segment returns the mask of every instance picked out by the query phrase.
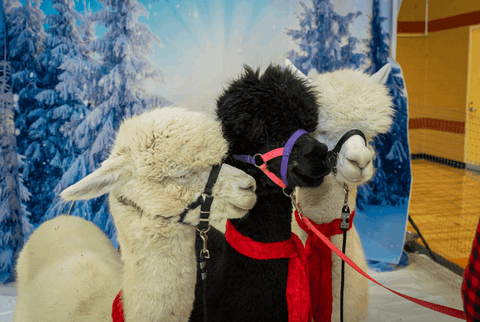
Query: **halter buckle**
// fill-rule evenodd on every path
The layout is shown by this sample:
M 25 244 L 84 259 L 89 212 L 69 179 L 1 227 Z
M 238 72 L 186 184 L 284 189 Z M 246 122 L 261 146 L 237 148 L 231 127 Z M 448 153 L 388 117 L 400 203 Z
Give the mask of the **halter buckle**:
M 262 154 L 258 153 L 253 156 L 254 165 L 258 168 L 259 168 L 265 163 L 262 157 Z M 262 163 L 258 164 L 257 163 L 257 157 L 259 157 L 260 158 Z

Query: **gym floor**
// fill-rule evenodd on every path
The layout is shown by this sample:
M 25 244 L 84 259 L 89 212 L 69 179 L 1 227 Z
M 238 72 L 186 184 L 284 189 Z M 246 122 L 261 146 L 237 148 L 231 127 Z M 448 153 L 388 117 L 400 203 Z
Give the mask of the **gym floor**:
M 413 182 L 409 213 L 431 249 L 438 254 L 464 268 L 467 264 L 479 219 L 480 199 L 480 175 L 467 171 L 423 160 L 412 160 L 412 172 Z M 407 230 L 414 231 L 410 225 Z

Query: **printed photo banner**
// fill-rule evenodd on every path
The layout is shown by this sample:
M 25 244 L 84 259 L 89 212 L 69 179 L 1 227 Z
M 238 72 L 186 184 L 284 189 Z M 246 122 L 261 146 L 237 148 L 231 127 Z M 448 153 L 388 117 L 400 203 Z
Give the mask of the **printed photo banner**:
M 407 95 L 400 66 L 395 62 L 396 20 L 401 0 L 311 0 L 187 1 L 111 0 L 55 1 L 5 1 L 5 18 L 10 31 L 7 40 L 7 54 L 13 70 L 13 92 L 17 93 L 15 122 L 18 154 L 25 157 L 20 170 L 23 174 L 22 225 L 35 228 L 43 222 L 67 211 L 69 207 L 58 198 L 62 190 L 94 171 L 106 158 L 119 123 L 125 118 L 152 108 L 175 104 L 212 115 L 215 103 L 227 81 L 238 76 L 244 64 L 263 69 L 271 62 L 282 64 L 287 57 L 306 75 L 313 68 L 320 73 L 345 68 L 359 68 L 373 74 L 389 61 L 393 68 L 387 82 L 394 98 L 396 113 L 394 125 L 388 134 L 376 138 L 374 144 L 377 156 L 374 162 L 376 174 L 370 183 L 359 187 L 355 222 L 368 259 L 398 264 L 402 252 L 407 219 L 411 180 L 410 159 L 407 128 L 408 114 Z M 77 201 L 72 205 L 71 214 L 90 220 L 103 230 L 116 246 L 116 233 L 105 196 L 89 201 Z M 5 258 L 14 256 L 11 249 L 0 249 Z M 29 20 L 28 30 L 18 22 Z M 28 197 L 28 187 L 35 187 L 35 191 Z

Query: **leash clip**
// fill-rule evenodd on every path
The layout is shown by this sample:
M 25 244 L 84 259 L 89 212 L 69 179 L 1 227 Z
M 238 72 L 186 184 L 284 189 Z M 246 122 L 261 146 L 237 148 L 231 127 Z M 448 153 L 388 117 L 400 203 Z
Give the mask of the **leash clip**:
M 288 196 L 290 196 L 292 205 L 296 210 L 301 220 L 302 218 L 303 220 L 303 214 L 301 209 L 297 203 L 296 200 L 296 196 L 295 191 L 291 191 L 293 192 Z
M 348 204 L 348 195 L 349 191 L 348 187 L 345 182 L 343 187 L 345 194 L 344 205 L 342 209 L 341 218 L 341 222 L 340 227 L 343 232 L 347 231 L 348 230 L 350 226 L 349 222 L 350 216 L 350 210 Z
M 348 206 L 347 205 L 342 208 L 341 221 L 340 227 L 343 232 L 344 230 L 344 232 L 348 230 L 350 225 L 349 223 L 350 215 L 350 210 Z
M 348 208 L 348 195 L 349 191 L 348 187 L 346 183 L 344 183 L 343 190 L 344 188 L 345 197 L 344 202 L 344 206 L 347 206 Z
M 204 230 L 200 230 L 196 229 L 199 231 L 199 234 L 203 241 L 203 248 L 200 252 L 200 257 L 205 259 L 209 259 L 210 258 L 209 251 L 207 248 L 207 242 L 208 238 L 207 233 L 210 229 L 211 226 L 208 226 L 208 229 Z M 204 254 L 206 255 L 203 255 Z

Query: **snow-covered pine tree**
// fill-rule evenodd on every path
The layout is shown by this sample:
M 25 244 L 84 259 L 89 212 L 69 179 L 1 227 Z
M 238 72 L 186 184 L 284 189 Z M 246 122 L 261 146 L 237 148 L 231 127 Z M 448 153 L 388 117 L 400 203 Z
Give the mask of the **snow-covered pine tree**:
M 13 281 L 15 277 L 13 269 L 16 263 L 17 257 L 27 239 L 33 231 L 33 226 L 29 220 L 30 213 L 27 211 L 26 206 L 23 202 L 28 200 L 31 195 L 23 184 L 23 180 L 22 175 L 19 170 L 24 165 L 22 157 L 18 155 L 16 143 L 14 117 L 14 110 L 15 104 L 10 84 L 11 78 L 10 63 L 1 60 L 0 65 L 0 228 L 0 282 L 3 283 Z
M 46 30 L 47 36 L 43 50 L 38 57 L 38 76 L 41 80 L 41 87 L 35 97 L 35 103 L 27 107 L 24 111 L 25 122 L 29 125 L 27 135 L 22 137 L 21 147 L 28 160 L 24 174 L 33 195 L 29 203 L 34 222 L 40 222 L 54 198 L 54 189 L 67 169 L 66 165 L 75 157 L 73 149 L 67 144 L 68 138 L 62 130 L 65 123 L 83 118 L 88 110 L 86 106 L 74 97 L 69 97 L 62 92 L 56 91 L 62 71 L 58 68 L 68 59 L 79 55 L 82 39 L 78 31 L 77 22 L 81 20 L 81 15 L 75 10 L 73 0 L 53 0 L 52 7 L 59 13 L 48 15 L 45 21 L 50 27 Z
M 363 13 L 360 11 L 343 16 L 335 12 L 332 5 L 329 0 L 313 0 L 312 3 L 313 8 L 308 8 L 302 1 L 300 4 L 304 11 L 298 18 L 300 21 L 300 30 L 287 29 L 287 35 L 290 35 L 298 44 L 300 48 L 300 52 L 290 51 L 288 57 L 296 67 L 306 74 L 314 67 L 320 73 L 333 71 L 344 67 L 353 68 L 359 68 L 363 63 L 365 59 L 365 54 L 355 52 L 356 46 L 359 41 L 357 38 L 350 36 L 349 27 L 353 20 Z
M 89 102 L 94 102 L 91 112 L 78 126 L 73 133 L 73 139 L 77 148 L 84 151 L 75 161 L 62 178 L 56 189 L 57 193 L 95 170 L 108 155 L 115 133 L 123 119 L 150 109 L 172 104 L 160 96 L 148 94 L 144 89 L 147 82 L 165 83 L 165 77 L 162 71 L 149 61 L 147 55 L 152 54 L 151 44 L 160 42 L 157 36 L 153 35 L 146 24 L 138 22 L 138 16 L 147 14 L 144 7 L 135 0 L 106 0 L 102 2 L 105 8 L 93 15 L 96 22 L 105 25 L 108 29 L 102 38 L 94 41 L 91 48 L 100 57 L 105 73 L 99 80 L 87 85 L 97 89 L 90 92 Z M 116 234 L 111 216 L 108 210 L 107 198 L 103 196 L 93 200 L 75 202 L 70 213 L 92 221 L 99 227 L 112 239 L 116 239 Z M 62 211 L 66 206 L 59 203 L 50 209 L 46 220 Z
M 3 54 L 0 58 L 0 169 L 0 280 L 3 283 L 13 281 L 15 277 L 14 268 L 19 254 L 26 240 L 33 230 L 28 218 L 30 214 L 22 201 L 28 201 L 30 194 L 24 185 L 20 169 L 24 164 L 21 157 L 17 151 L 17 133 L 14 118 L 15 113 L 19 111 L 12 92 L 11 83 L 12 72 L 10 63 L 4 59 L 11 56 L 10 48 L 11 42 L 23 36 L 23 41 L 15 41 L 20 45 L 30 42 L 30 47 L 36 43 L 30 37 L 38 26 L 36 18 L 41 18 L 41 14 L 36 16 L 36 9 L 31 7 L 31 3 L 27 3 L 25 10 L 20 10 L 22 5 L 16 0 L 6 0 L 5 3 L 1 2 L 2 7 L 5 11 L 5 15 L 2 20 L 7 35 L 3 37 L 1 45 Z M 12 30 L 25 31 L 17 36 Z M 31 23 L 27 19 L 31 17 L 35 20 Z M 23 28 L 18 26 L 23 23 Z
M 386 62 L 389 56 L 389 34 L 382 31 L 381 23 L 387 20 L 387 18 L 381 16 L 379 0 L 373 0 L 372 7 L 372 16 L 370 22 L 370 38 L 365 40 L 364 40 L 366 44 L 368 49 L 367 54 L 367 59 L 371 62 L 370 66 L 365 71 L 372 74 L 381 69 Z
M 389 59 L 389 34 L 382 31 L 381 23 L 387 18 L 380 16 L 380 0 L 373 0 L 372 11 L 372 17 L 370 24 L 371 39 L 367 40 L 367 57 L 371 60 L 371 64 L 367 71 L 372 74 L 376 72 L 388 62 L 392 65 L 392 70 L 386 84 L 390 89 L 390 94 L 393 98 L 395 115 L 392 127 L 387 134 L 376 137 L 374 141 L 377 156 L 374 160 L 375 174 L 368 184 L 358 187 L 357 206 L 362 211 L 366 205 L 387 205 L 404 207 L 408 205 L 411 181 L 411 174 L 408 141 L 408 129 L 407 98 L 400 66 L 394 61 Z
M 95 104 L 95 100 L 100 96 L 101 91 L 96 85 L 97 81 L 107 73 L 99 60 L 94 59 L 95 54 L 92 49 L 92 44 L 96 37 L 94 33 L 95 24 L 91 13 L 84 0 L 84 14 L 79 16 L 81 24 L 76 26 L 79 38 L 75 37 L 75 41 L 67 41 L 73 48 L 70 55 L 65 55 L 58 69 L 59 70 L 58 83 L 55 88 L 58 98 L 66 103 L 56 109 L 55 117 L 62 118 L 67 115 L 59 129 L 66 139 L 65 144 L 65 153 L 60 165 L 63 171 L 61 179 L 52 190 L 55 196 L 40 222 L 51 219 L 67 210 L 59 195 L 62 190 L 81 179 L 87 174 L 86 170 L 80 166 L 83 154 L 88 150 L 88 146 L 80 146 L 76 143 L 74 134 L 76 129 L 85 119 Z M 76 205 L 72 214 L 91 220 L 91 210 L 82 208 L 79 212 Z
M 41 89 L 42 85 L 39 76 L 41 68 L 38 62 L 38 55 L 43 51 L 44 43 L 46 37 L 43 26 L 45 16 L 43 12 L 40 8 L 41 0 L 35 1 L 27 0 L 26 4 L 22 6 L 18 6 L 12 5 L 13 9 L 7 13 L 8 31 L 8 58 L 12 65 L 13 73 L 13 92 L 18 93 L 19 97 L 18 103 L 19 109 L 15 117 L 15 125 L 19 132 L 17 136 L 17 145 L 18 153 L 27 156 L 26 163 L 24 170 L 24 178 L 26 185 L 31 192 L 35 195 L 34 186 L 30 185 L 28 179 L 30 164 L 36 160 L 40 154 L 41 147 L 37 146 L 33 151 L 26 151 L 30 127 L 34 128 L 40 123 L 36 123 L 36 118 L 28 115 L 36 106 L 35 96 Z M 31 210 L 31 199 L 27 204 Z M 31 221 L 36 221 L 33 217 Z
M 96 40 L 95 29 L 95 23 L 93 19 L 91 11 L 87 7 L 86 0 L 83 1 L 85 10 L 81 17 L 81 25 L 76 26 L 80 35 L 81 41 L 76 43 L 75 51 L 74 55 L 65 56 L 63 62 L 58 68 L 62 72 L 58 78 L 60 81 L 56 87 L 56 91 L 63 100 L 76 100 L 82 103 L 86 106 L 95 106 L 95 98 L 99 96 L 100 90 L 95 84 L 106 72 L 100 61 L 94 59 L 95 53 L 92 49 L 92 43 Z M 71 132 L 80 122 L 71 122 L 65 127 L 65 131 Z

